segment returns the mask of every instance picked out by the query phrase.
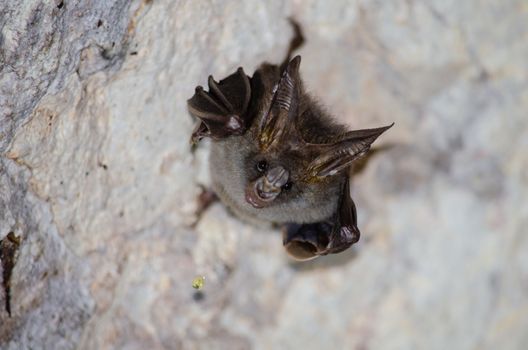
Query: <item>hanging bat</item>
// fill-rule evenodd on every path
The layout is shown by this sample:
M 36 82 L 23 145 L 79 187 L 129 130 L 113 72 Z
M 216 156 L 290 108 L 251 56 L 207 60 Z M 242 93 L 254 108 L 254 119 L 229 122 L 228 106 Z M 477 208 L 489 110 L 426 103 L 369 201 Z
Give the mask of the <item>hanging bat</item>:
M 299 73 L 301 57 L 297 56 L 290 60 L 291 52 L 299 46 L 302 40 L 299 27 L 294 24 L 297 34 L 291 45 L 287 57 L 280 66 L 265 63 L 249 78 L 241 67 L 234 73 L 218 82 L 210 76 L 208 80 L 208 92 L 198 85 L 192 98 L 188 100 L 188 110 L 199 122 L 191 137 L 193 144 L 205 137 L 211 138 L 210 166 L 213 191 L 238 217 L 255 222 L 267 222 L 283 225 L 283 243 L 288 253 L 297 260 L 305 260 L 324 255 L 342 252 L 360 239 L 360 232 L 357 226 L 357 218 L 355 205 L 350 196 L 348 170 L 353 162 L 366 154 L 372 144 L 379 136 L 393 125 L 378 128 L 348 131 L 346 127 L 337 123 L 319 107 L 305 91 Z

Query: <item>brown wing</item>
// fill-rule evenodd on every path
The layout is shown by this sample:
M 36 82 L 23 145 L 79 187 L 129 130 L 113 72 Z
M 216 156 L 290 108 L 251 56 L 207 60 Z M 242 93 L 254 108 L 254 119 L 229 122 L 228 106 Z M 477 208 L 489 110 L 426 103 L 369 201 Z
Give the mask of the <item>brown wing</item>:
M 191 140 L 194 144 L 204 137 L 211 137 L 215 139 L 225 138 L 232 135 L 240 135 L 244 133 L 248 126 L 246 119 L 249 104 L 251 96 L 251 90 L 249 78 L 240 67 L 237 71 L 219 82 L 215 81 L 211 75 L 208 80 L 209 91 L 205 91 L 201 86 L 197 87 L 192 98 L 187 101 L 189 110 L 192 115 L 200 119 L 200 122 L 194 131 Z
M 308 260 L 323 255 L 339 253 L 345 250 L 358 241 L 360 237 L 360 232 L 357 226 L 357 217 L 355 205 L 350 195 L 348 178 L 344 187 L 337 213 L 331 219 L 326 221 L 308 224 L 290 224 L 286 226 L 283 232 L 283 243 L 288 253 L 297 260 Z

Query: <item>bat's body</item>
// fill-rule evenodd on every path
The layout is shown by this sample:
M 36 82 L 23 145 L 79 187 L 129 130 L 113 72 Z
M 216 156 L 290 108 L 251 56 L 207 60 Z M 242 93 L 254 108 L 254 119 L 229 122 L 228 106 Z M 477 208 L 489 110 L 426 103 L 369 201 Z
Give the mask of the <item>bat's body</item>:
M 210 160 L 213 189 L 223 202 L 237 215 L 244 219 L 255 222 L 263 221 L 285 225 L 284 244 L 288 252 L 299 260 L 342 251 L 359 240 L 355 207 L 350 195 L 347 171 L 353 161 L 364 155 L 378 136 L 390 127 L 349 131 L 342 125 L 338 125 L 305 93 L 299 74 L 300 56 L 287 60 L 280 66 L 263 64 L 250 79 L 241 68 L 218 83 L 210 76 L 208 93 L 198 86 L 195 95 L 188 101 L 190 113 L 202 120 L 191 137 L 195 142 L 204 137 L 212 137 Z

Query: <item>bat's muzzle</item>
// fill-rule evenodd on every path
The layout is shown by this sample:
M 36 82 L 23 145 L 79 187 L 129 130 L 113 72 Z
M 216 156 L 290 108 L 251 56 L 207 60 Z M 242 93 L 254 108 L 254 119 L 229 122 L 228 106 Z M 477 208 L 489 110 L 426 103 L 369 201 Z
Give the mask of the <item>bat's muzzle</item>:
M 280 193 L 284 185 L 288 182 L 289 176 L 289 172 L 280 165 L 269 170 L 266 174 L 255 181 L 249 184 L 246 190 L 246 201 L 256 208 L 262 208 L 268 206 Z

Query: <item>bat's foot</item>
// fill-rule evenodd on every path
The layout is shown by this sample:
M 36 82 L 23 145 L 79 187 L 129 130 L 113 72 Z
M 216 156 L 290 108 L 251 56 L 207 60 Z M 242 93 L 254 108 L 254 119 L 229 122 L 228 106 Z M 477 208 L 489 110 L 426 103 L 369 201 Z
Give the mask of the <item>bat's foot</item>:
M 290 42 L 287 54 L 285 58 L 281 64 L 281 71 L 285 70 L 284 69 L 290 61 L 293 54 L 297 49 L 303 45 L 305 40 L 303 34 L 302 29 L 300 25 L 294 18 L 290 17 L 289 21 L 292 27 L 294 34 Z
M 219 200 L 218 196 L 212 190 L 208 189 L 202 185 L 199 184 L 201 191 L 197 198 L 197 208 L 195 212 L 195 217 L 196 219 L 192 226 L 194 227 L 198 223 L 204 212 L 208 209 L 210 205 Z

